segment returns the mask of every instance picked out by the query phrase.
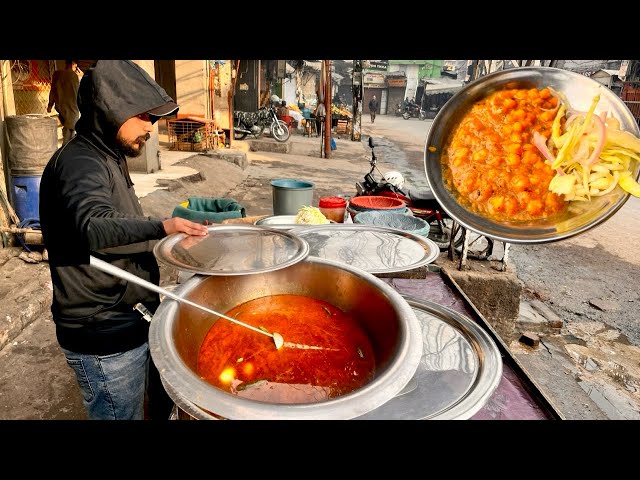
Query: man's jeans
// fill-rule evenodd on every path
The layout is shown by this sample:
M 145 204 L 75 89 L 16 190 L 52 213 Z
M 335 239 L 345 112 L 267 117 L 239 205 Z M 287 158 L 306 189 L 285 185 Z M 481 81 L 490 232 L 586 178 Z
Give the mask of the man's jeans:
M 150 359 L 149 346 L 145 343 L 139 347 L 125 352 L 101 356 L 100 355 L 80 354 L 62 349 L 69 365 L 74 371 L 83 396 L 83 402 L 90 420 L 144 420 L 145 386 Z

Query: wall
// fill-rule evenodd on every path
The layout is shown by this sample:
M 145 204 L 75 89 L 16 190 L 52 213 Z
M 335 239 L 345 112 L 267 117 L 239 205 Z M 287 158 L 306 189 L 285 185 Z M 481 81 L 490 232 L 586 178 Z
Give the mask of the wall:
M 291 78 L 287 78 L 283 79 L 282 83 L 283 89 L 283 99 L 289 104 L 297 105 L 296 88 L 296 78 L 294 73 Z
M 4 90 L 3 82 L 0 80 L 0 193 L 4 198 L 8 198 L 7 192 L 9 188 L 5 174 L 5 166 L 4 158 L 6 158 L 5 153 L 5 146 L 4 137 L 5 133 L 4 120 Z M 0 203 L 0 226 L 9 226 L 10 222 L 8 218 L 8 211 L 5 215 L 4 205 Z M 2 67 L 6 61 L 0 60 L 0 79 L 3 78 L 2 72 L 5 70 Z M 0 247 L 4 246 L 2 241 L 0 241 Z
M 560 60 L 558 63 L 558 68 L 579 72 L 591 71 L 593 72 L 602 69 L 612 69 L 617 70 L 620 66 L 623 60 Z
M 232 124 L 232 119 L 230 116 L 230 96 L 232 93 L 232 61 L 226 60 L 223 65 L 221 64 L 214 68 L 214 89 L 212 93 L 214 110 L 213 113 L 213 118 L 219 128 L 230 129 Z
M 419 76 L 420 64 L 395 64 L 389 63 L 389 72 L 395 72 L 404 71 L 407 81 L 406 87 L 402 97 L 403 99 L 408 97 L 410 99 L 415 97 L 417 88 L 419 81 Z
M 127 157 L 127 163 L 131 172 L 146 173 L 151 173 L 160 169 L 159 150 L 158 125 L 159 124 L 155 123 L 153 132 L 151 134 L 150 138 L 145 144 L 142 150 L 142 154 L 138 157 Z M 155 69 L 153 60 L 132 60 L 142 68 L 153 78 L 155 78 Z
M 316 90 L 317 86 L 317 80 L 320 73 L 312 69 L 311 71 L 305 71 L 302 76 L 302 85 L 301 87 L 305 102 L 307 104 L 310 106 L 316 105 L 317 101 L 317 94 Z
M 416 93 L 417 88 L 419 80 L 419 71 L 420 67 L 416 64 L 415 64 L 405 66 L 405 71 L 407 79 L 406 96 L 410 99 L 415 99 Z
M 207 96 L 205 93 L 208 89 L 208 80 L 205 68 L 208 63 L 204 60 L 176 60 L 176 101 L 180 105 L 179 116 L 188 116 L 193 115 L 207 118 Z

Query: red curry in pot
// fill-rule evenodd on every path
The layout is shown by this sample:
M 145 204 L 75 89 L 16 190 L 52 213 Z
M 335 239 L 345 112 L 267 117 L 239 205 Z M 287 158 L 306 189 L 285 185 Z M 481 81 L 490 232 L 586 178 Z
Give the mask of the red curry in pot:
M 348 393 L 365 385 L 372 380 L 375 370 L 373 349 L 367 335 L 354 318 L 328 302 L 301 295 L 283 294 L 258 298 L 232 308 L 226 315 L 267 331 L 281 333 L 286 344 L 277 350 L 272 339 L 223 319 L 216 321 L 205 337 L 198 356 L 197 373 L 205 380 L 217 387 L 239 396 L 265 402 L 290 404 L 319 402 Z

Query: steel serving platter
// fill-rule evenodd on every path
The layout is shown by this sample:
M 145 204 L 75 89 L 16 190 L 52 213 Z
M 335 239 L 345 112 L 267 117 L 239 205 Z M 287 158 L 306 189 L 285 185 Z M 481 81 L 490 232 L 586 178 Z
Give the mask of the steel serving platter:
M 241 275 L 267 272 L 287 267 L 305 259 L 309 253 L 309 245 L 305 240 L 282 229 L 269 228 L 252 225 L 230 225 L 209 225 L 207 236 L 192 236 L 182 233 L 169 235 L 156 244 L 153 251 L 157 259 L 163 263 L 182 271 L 206 275 Z
M 435 118 L 427 137 L 425 148 L 425 173 L 432 192 L 445 211 L 456 221 L 472 231 L 506 242 L 526 244 L 544 243 L 561 240 L 583 233 L 608 219 L 622 207 L 630 195 L 618 187 L 607 195 L 592 198 L 590 202 L 571 202 L 566 213 L 553 218 L 519 222 L 495 221 L 467 210 L 448 190 L 444 184 L 440 158 L 449 137 L 462 118 L 475 102 L 496 91 L 507 88 L 538 88 L 551 87 L 566 96 L 572 108 L 587 111 L 595 95 L 600 93 L 600 100 L 595 111 L 599 113 L 604 111 L 620 121 L 620 128 L 638 136 L 640 129 L 628 107 L 615 93 L 595 80 L 571 71 L 549 67 L 521 67 L 491 73 L 474 81 L 455 94 L 445 105 Z M 634 162 L 632 176 L 637 179 L 640 174 L 640 162 Z
M 502 361 L 500 352 L 495 343 L 487 333 L 471 319 L 443 305 L 409 296 L 402 295 L 416 314 L 422 328 L 423 351 L 421 360 L 415 374 L 403 390 L 385 404 L 356 419 L 420 420 L 425 419 L 469 419 L 485 405 L 498 386 L 502 375 Z
M 401 230 L 388 227 L 360 224 L 327 224 L 293 228 L 289 232 L 304 239 L 308 242 L 310 250 L 309 255 L 335 260 L 361 269 L 370 273 L 394 273 L 414 269 L 433 262 L 440 254 L 440 248 L 430 239 Z

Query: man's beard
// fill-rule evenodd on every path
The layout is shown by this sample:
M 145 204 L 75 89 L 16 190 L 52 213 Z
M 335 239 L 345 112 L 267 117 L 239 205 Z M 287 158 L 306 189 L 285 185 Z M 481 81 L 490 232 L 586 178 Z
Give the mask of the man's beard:
M 145 142 L 150 139 L 150 135 L 148 132 L 147 134 L 139 137 L 132 141 L 126 141 L 118 136 L 116 139 L 116 143 L 117 147 L 125 156 L 132 157 L 136 157 L 140 156 L 142 152 L 142 148 Z

